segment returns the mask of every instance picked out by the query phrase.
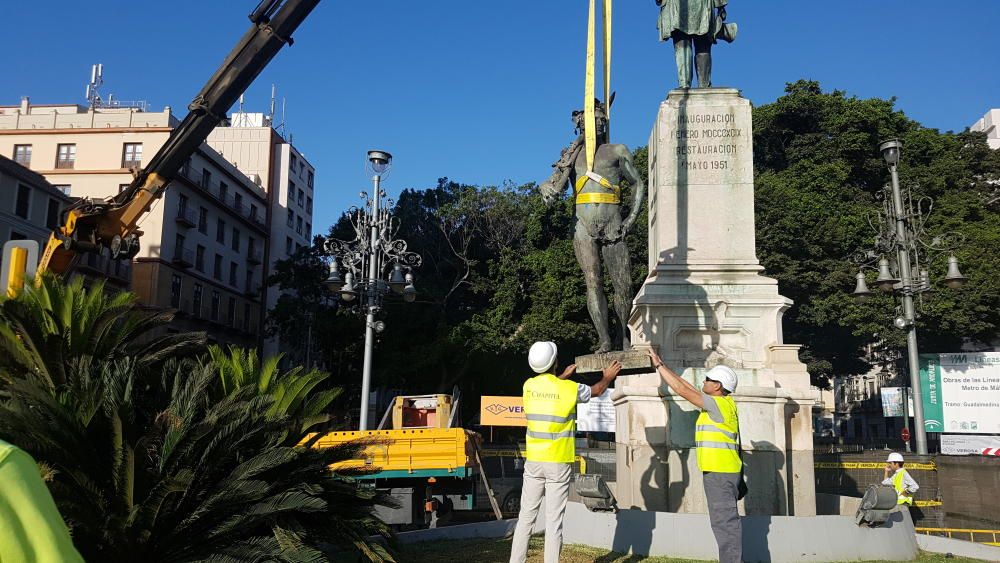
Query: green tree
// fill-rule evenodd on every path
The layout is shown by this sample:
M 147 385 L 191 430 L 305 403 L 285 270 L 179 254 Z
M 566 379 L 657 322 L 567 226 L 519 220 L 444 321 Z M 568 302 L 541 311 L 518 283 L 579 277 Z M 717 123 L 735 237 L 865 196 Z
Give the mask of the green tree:
M 897 300 L 886 294 L 861 305 L 851 299 L 857 267 L 848 260 L 854 253 L 872 247 L 875 233 L 868 222 L 880 205 L 874 197 L 890 179 L 877 147 L 882 140 L 897 137 L 905 144 L 899 170 L 902 184 L 912 188 L 915 198 L 926 196 L 937 201 L 926 227 L 930 235 L 957 230 L 969 239 L 958 252 L 970 281 L 967 288 L 955 293 L 939 283 L 945 272 L 943 259 L 929 265 L 938 291 L 923 296 L 917 325 L 923 352 L 955 350 L 964 340 L 986 342 L 995 337 L 1000 319 L 1000 283 L 989 273 L 998 260 L 999 218 L 989 202 L 1000 173 L 1000 155 L 988 149 L 982 134 L 941 132 L 921 126 L 896 109 L 893 100 L 854 98 L 840 91 L 824 92 L 816 82 L 800 81 L 787 86 L 785 95 L 754 110 L 754 138 L 758 252 L 766 273 L 778 279 L 781 292 L 796 302 L 784 319 L 785 341 L 804 344 L 802 355 L 816 384 L 824 385 L 833 374 L 861 373 L 869 369 L 861 348 L 877 341 L 888 347 L 901 347 L 904 335 L 892 327 Z

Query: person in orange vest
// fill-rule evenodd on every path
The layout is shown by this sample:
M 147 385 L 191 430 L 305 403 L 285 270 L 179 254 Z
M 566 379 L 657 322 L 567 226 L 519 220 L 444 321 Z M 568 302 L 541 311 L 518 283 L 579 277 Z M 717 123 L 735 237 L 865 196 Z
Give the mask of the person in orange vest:
M 920 488 L 917 483 L 904 468 L 904 459 L 901 454 L 894 452 L 888 456 L 884 469 L 884 479 L 881 485 L 891 485 L 895 490 L 898 496 L 897 505 L 913 506 L 913 494 Z
M 563 541 L 562 527 L 575 454 L 576 406 L 604 393 L 621 371 L 621 362 L 615 361 L 603 370 L 601 381 L 589 386 L 568 380 L 576 371 L 575 363 L 570 365 L 557 377 L 557 345 L 553 342 L 534 342 L 528 353 L 528 364 L 537 375 L 527 380 L 523 386 L 523 406 L 527 422 L 525 459 L 519 516 L 513 538 L 510 563 L 522 563 L 526 561 L 529 538 L 534 527 L 542 498 L 546 499 L 546 523 L 544 557 L 544 563 L 558 563 Z
M 55 503 L 40 475 L 39 468 L 28 453 L 0 439 L 0 563 L 83 563 L 83 559 L 74 546 L 67 527 L 59 513 Z
M 738 377 L 734 370 L 724 365 L 715 366 L 706 372 L 701 390 L 668 369 L 655 351 L 647 350 L 654 368 L 670 389 L 701 410 L 695 424 L 695 443 L 698 467 L 703 472 L 703 481 L 711 526 L 718 545 L 720 563 L 742 563 L 742 534 L 740 516 L 738 510 L 739 489 L 742 478 L 742 461 L 740 457 L 739 423 L 737 406 L 731 395 L 737 388 Z

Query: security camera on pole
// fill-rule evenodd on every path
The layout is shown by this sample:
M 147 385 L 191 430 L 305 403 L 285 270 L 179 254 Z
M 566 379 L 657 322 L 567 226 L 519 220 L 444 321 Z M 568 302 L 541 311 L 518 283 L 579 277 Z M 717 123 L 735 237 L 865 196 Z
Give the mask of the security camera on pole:
M 406 241 L 394 238 L 399 228 L 398 219 L 390 214 L 394 203 L 381 188 L 381 177 L 388 171 L 392 156 L 387 151 L 371 150 L 367 155 L 370 170 L 373 174 L 374 193 L 371 197 L 363 192 L 364 208 L 352 207 L 348 213 L 357 236 L 350 242 L 333 239 L 326 240 L 326 250 L 331 255 L 330 272 L 325 284 L 333 295 L 348 303 L 361 296 L 361 309 L 365 314 L 365 344 L 359 429 L 368 429 L 368 412 L 374 338 L 375 333 L 381 333 L 385 328 L 385 323 L 375 317 L 381 310 L 384 299 L 390 291 L 402 295 L 405 302 L 413 302 L 417 296 L 412 269 L 420 266 L 423 260 L 419 254 L 408 251 Z M 341 267 L 347 272 L 342 276 Z

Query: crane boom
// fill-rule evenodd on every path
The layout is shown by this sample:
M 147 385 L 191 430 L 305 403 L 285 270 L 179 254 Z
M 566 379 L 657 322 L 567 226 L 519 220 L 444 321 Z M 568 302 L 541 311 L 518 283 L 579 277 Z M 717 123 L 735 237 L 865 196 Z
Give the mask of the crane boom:
M 225 117 L 226 113 L 283 46 L 292 44 L 291 35 L 321 0 L 262 0 L 249 17 L 252 24 L 188 107 L 189 113 L 143 169 L 138 172 L 129 187 L 116 196 L 105 200 L 83 199 L 68 210 L 60 227 L 51 234 L 39 264 L 38 272 L 66 273 L 71 267 L 75 256 L 81 252 L 99 252 L 108 247 L 113 258 L 133 257 L 139 252 L 137 223 L 149 210 L 188 159 Z

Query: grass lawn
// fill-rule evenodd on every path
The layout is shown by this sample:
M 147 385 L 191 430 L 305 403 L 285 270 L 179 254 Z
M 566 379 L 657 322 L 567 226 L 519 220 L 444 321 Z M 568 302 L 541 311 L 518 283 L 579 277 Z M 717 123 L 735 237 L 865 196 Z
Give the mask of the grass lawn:
M 510 553 L 510 539 L 488 539 L 486 540 L 450 541 L 417 544 L 406 546 L 400 554 L 400 562 L 493 563 L 507 563 Z M 690 560 L 659 557 L 646 557 L 619 554 L 585 546 L 569 545 L 563 547 L 560 563 L 695 563 Z M 923 553 L 918 560 L 919 563 L 978 563 L 978 560 L 957 557 L 947 558 L 943 555 Z M 543 541 L 541 537 L 533 537 L 530 544 L 528 563 L 542 563 L 542 555 Z

